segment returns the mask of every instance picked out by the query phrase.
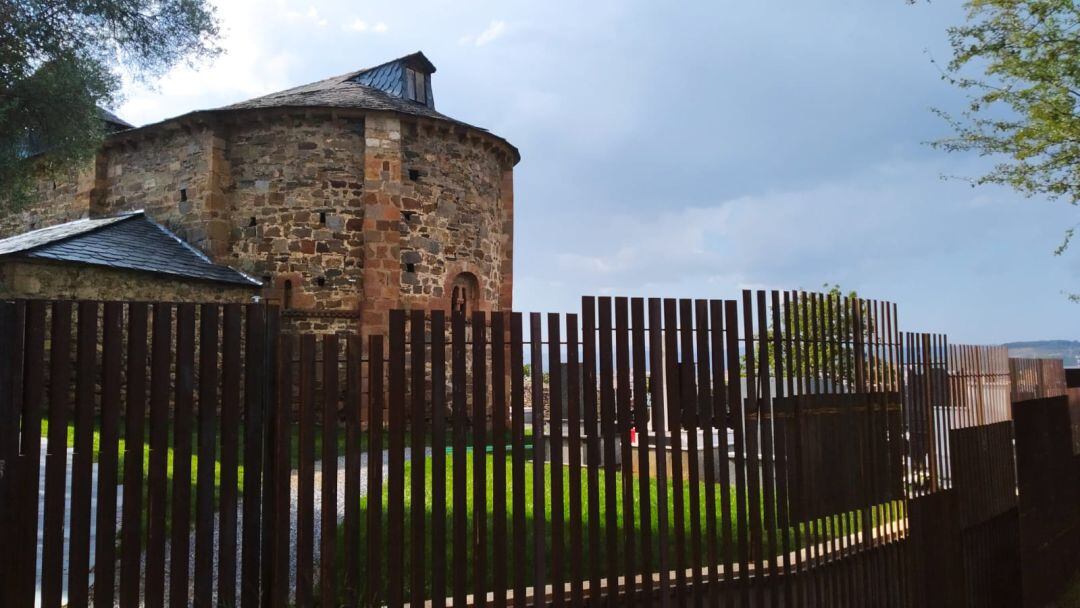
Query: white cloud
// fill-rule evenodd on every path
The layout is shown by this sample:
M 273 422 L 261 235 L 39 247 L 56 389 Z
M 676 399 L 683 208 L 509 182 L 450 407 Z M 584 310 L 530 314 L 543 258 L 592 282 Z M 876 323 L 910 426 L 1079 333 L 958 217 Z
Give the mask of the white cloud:
M 328 20 L 320 15 L 317 9 L 313 6 L 309 6 L 306 12 L 304 12 L 293 10 L 286 10 L 284 13 L 285 17 L 291 20 L 297 21 L 301 20 L 308 21 L 320 27 L 324 27 L 328 24 Z
M 974 265 L 1000 262 L 994 250 L 981 249 L 979 244 L 1023 238 L 1002 216 L 1027 213 L 1001 190 L 972 191 L 959 183 L 940 188 L 934 163 L 886 162 L 836 181 L 825 181 L 799 189 L 766 192 L 716 201 L 707 205 L 628 210 L 595 218 L 581 218 L 583 226 L 605 225 L 604 231 L 573 235 L 574 245 L 552 253 L 557 263 L 550 271 L 536 272 L 536 279 L 560 278 L 573 285 L 587 285 L 590 292 L 609 288 L 621 293 L 712 293 L 741 288 L 750 283 L 772 287 L 815 289 L 828 282 L 868 291 L 868 296 L 891 290 L 888 284 L 911 285 L 920 272 L 949 260 L 956 273 L 972 272 Z M 958 260 L 960 252 L 977 252 L 969 259 Z M 973 216 L 973 204 L 984 212 Z M 545 296 L 522 293 L 527 298 Z
M 222 26 L 222 34 L 218 43 L 225 52 L 211 62 L 194 66 L 179 64 L 152 84 L 138 82 L 129 77 L 124 78 L 124 101 L 116 110 L 120 116 L 136 125 L 148 124 L 197 109 L 214 107 L 283 89 L 294 83 L 289 78 L 289 71 L 301 62 L 296 54 L 284 50 L 266 35 L 265 19 L 260 19 L 266 7 L 257 0 L 220 2 L 217 7 Z
M 499 20 L 493 20 L 484 31 L 477 35 L 466 35 L 459 39 L 459 44 L 466 45 L 472 45 L 478 47 L 483 46 L 501 37 L 506 33 L 507 25 L 505 21 Z
M 371 31 L 372 32 L 381 34 L 387 32 L 389 28 L 384 22 L 378 22 L 373 25 L 362 19 L 356 18 L 350 23 L 343 26 L 343 29 L 362 33 Z

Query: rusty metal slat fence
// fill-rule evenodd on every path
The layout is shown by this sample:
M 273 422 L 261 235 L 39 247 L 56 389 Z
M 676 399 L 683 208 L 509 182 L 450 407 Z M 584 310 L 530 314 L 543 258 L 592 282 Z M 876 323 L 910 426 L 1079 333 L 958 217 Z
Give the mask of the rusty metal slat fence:
M 585 297 L 580 315 L 395 310 L 388 326 L 367 337 L 282 334 L 277 309 L 259 305 L 32 302 L 0 303 L 0 540 L 13 549 L 0 557 L 0 605 L 26 605 L 40 589 L 42 605 L 299 605 L 574 606 L 604 602 L 670 605 L 859 606 L 985 605 L 1016 599 L 995 585 L 1020 570 L 1023 502 L 1016 499 L 1011 402 L 1020 396 L 1064 393 L 1060 362 L 1009 360 L 1004 348 L 950 344 L 944 335 L 901 332 L 893 303 L 797 291 L 746 291 L 737 299 L 709 300 Z M 46 522 L 40 556 L 36 538 L 39 509 Z
M 1021 401 L 1065 395 L 1067 390 L 1066 372 L 1060 359 L 1030 358 L 1008 358 L 1008 372 L 1010 376 L 1011 396 L 1011 401 Z

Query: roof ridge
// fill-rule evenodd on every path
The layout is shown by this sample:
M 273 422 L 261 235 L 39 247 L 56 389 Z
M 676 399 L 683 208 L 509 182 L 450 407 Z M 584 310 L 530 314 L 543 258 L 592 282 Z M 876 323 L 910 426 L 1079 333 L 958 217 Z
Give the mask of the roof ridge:
M 167 227 L 156 221 L 151 217 L 144 214 L 144 219 L 164 234 L 172 239 L 203 261 L 210 265 L 230 270 L 239 274 L 247 280 L 258 286 L 262 285 L 261 281 L 229 265 L 216 262 L 198 248 L 181 238 Z
M 359 70 L 356 75 L 375 70 L 388 65 L 418 56 L 434 68 L 434 66 L 428 58 L 424 55 L 422 51 L 418 50 L 417 51 L 386 61 L 382 63 Z
M 428 63 L 431 63 L 421 51 L 416 51 L 375 65 L 306 83 L 300 84 L 278 91 L 272 92 L 236 103 L 245 103 L 257 99 L 264 99 L 298 93 L 300 89 L 312 88 L 322 84 L 344 84 L 349 82 L 375 90 L 379 89 L 357 82 L 356 78 L 361 75 L 400 61 L 418 56 Z

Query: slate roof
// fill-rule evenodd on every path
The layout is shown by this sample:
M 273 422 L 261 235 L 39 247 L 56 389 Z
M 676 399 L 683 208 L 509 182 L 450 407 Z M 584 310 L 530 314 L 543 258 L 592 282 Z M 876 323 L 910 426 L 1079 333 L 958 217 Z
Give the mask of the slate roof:
M 134 126 L 110 111 L 100 107 L 98 107 L 98 113 L 101 118 L 106 124 L 107 129 L 111 132 L 133 128 Z
M 400 68 L 405 65 L 431 74 L 436 68 L 420 51 L 368 68 L 355 71 L 225 106 L 204 110 L 198 110 L 159 122 L 134 128 L 130 132 L 137 132 L 178 119 L 221 112 L 264 109 L 269 108 L 338 108 L 393 112 L 439 120 L 484 132 L 508 146 L 518 161 L 520 157 L 517 148 L 501 137 L 485 129 L 447 116 L 426 105 L 401 96 L 400 85 L 395 87 L 390 82 L 396 77 L 400 78 Z
M 213 263 L 209 258 L 165 228 L 139 211 L 115 217 L 78 220 L 21 234 L 0 241 L 0 258 L 14 258 L 55 261 L 148 272 L 180 278 L 255 287 L 260 287 L 261 283 L 253 278 L 226 266 Z
M 433 72 L 435 67 L 419 52 L 373 67 L 351 72 L 223 107 L 217 110 L 228 110 L 285 107 L 328 107 L 391 111 L 449 121 L 481 130 L 486 130 L 448 117 L 425 105 L 401 96 L 400 84 L 394 90 L 396 94 L 386 91 L 390 79 L 401 78 L 401 66 L 415 64 L 430 66 Z

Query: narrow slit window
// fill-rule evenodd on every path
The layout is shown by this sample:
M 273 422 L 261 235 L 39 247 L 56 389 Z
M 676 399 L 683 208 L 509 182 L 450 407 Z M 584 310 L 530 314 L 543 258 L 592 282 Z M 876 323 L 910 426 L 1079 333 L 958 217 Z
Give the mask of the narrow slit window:
M 188 200 L 186 188 L 181 188 L 179 192 L 180 196 L 180 200 L 181 202 L 185 202 Z

